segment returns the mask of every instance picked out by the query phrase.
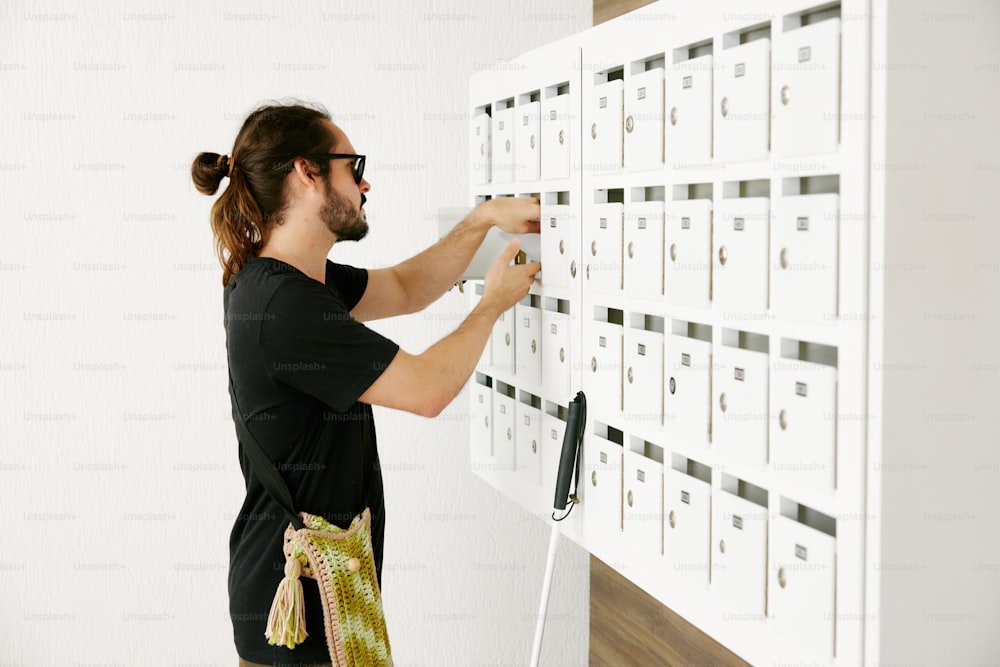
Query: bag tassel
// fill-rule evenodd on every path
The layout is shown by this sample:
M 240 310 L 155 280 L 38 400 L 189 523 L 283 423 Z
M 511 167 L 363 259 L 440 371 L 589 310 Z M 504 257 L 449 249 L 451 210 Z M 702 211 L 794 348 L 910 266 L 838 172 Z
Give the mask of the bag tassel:
M 280 583 L 273 600 L 268 619 L 265 635 L 270 645 L 282 645 L 291 650 L 309 636 L 306 630 L 303 587 L 300 579 L 301 565 L 296 557 L 287 557 L 285 567 L 285 576 Z

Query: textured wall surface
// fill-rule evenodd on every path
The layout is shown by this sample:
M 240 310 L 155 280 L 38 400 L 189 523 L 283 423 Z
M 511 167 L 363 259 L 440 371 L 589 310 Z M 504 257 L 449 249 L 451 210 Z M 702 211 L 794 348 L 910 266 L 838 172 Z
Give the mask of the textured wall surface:
M 466 202 L 467 79 L 472 72 L 591 25 L 591 4 L 572 0 L 489 2 L 231 2 L 57 2 L 0 4 L 0 219 L 6 238 L 0 246 L 0 579 L 0 663 L 7 665 L 236 665 L 225 595 L 228 533 L 243 496 L 228 398 L 220 279 L 207 218 L 213 199 L 196 193 L 189 176 L 190 162 L 199 150 L 228 153 L 243 117 L 261 100 L 291 97 L 324 103 L 368 160 L 370 233 L 363 243 L 334 248 L 332 259 L 375 268 L 400 261 L 436 240 L 438 208 Z M 549 530 L 471 476 L 467 451 L 469 402 L 465 392 L 435 421 L 377 408 L 388 509 L 384 586 L 387 615 L 398 665 L 522 665 L 528 663 Z M 554 583 L 544 665 L 586 664 L 589 556 L 564 540 Z M 463 296 L 451 292 L 424 313 L 374 324 L 410 352 L 418 353 L 460 324 L 466 306 Z

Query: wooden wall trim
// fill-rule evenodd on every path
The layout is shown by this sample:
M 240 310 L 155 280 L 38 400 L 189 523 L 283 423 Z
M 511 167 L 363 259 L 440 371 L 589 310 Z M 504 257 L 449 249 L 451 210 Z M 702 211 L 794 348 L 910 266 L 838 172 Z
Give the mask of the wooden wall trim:
M 653 3 L 656 0 L 594 0 L 593 9 L 593 24 L 597 25 L 639 8 Z
M 616 572 L 598 558 L 591 556 L 590 595 L 590 626 L 589 667 L 643 667 L 650 666 L 744 667 L 750 664 L 746 662 Z

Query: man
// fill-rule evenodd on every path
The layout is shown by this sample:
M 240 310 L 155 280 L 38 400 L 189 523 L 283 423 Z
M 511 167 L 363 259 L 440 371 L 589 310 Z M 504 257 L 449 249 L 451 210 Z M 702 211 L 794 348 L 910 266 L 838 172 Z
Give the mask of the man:
M 373 549 L 380 583 L 385 515 L 371 405 L 381 405 L 433 418 L 452 401 L 472 374 L 497 318 L 526 295 L 540 264 L 509 265 L 519 247 L 514 240 L 490 269 L 481 302 L 455 331 L 419 355 L 409 354 L 361 322 L 419 311 L 445 293 L 459 278 L 492 225 L 513 233 L 538 233 L 539 200 L 500 198 L 480 204 L 440 242 L 395 267 L 369 271 L 332 263 L 326 258 L 337 241 L 362 239 L 368 228 L 363 209 L 371 184 L 363 178 L 364 160 L 326 111 L 291 105 L 259 107 L 246 119 L 229 158 L 206 152 L 196 157 L 191 174 L 200 192 L 213 195 L 225 175 L 232 179 L 212 210 L 211 221 L 224 271 L 224 304 L 230 374 L 244 420 L 292 491 L 294 509 L 323 515 L 343 528 L 367 506 L 371 508 Z M 283 572 L 282 540 L 287 518 L 263 488 L 241 447 L 240 458 L 248 494 L 230 536 L 230 608 L 240 665 L 321 664 L 329 661 L 317 586 L 305 582 L 307 640 L 293 650 L 269 646 L 263 634 L 270 604 Z

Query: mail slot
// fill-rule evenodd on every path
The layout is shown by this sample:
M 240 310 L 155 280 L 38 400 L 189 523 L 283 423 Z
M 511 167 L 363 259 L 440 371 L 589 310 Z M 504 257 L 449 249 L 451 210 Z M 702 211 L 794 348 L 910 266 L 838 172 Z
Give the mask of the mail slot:
M 662 498 L 663 464 L 636 452 L 626 449 L 623 453 L 623 531 L 627 552 L 633 556 L 649 560 L 658 559 L 662 556 Z
M 515 316 L 515 309 L 511 308 L 500 315 L 493 328 L 490 343 L 494 371 L 498 376 L 511 378 L 515 372 L 515 343 L 516 339 Z
M 492 400 L 493 392 L 492 387 L 474 381 L 471 385 L 471 439 L 472 449 L 470 453 L 473 463 L 486 464 L 492 457 Z
M 770 39 L 759 39 L 721 50 L 716 60 L 714 107 L 714 155 L 719 161 L 734 161 L 764 159 L 768 155 L 770 140 Z
M 541 311 L 542 371 L 546 394 L 560 404 L 566 404 L 574 398 L 571 386 L 571 372 L 574 364 L 571 344 L 572 340 L 571 332 L 572 322 L 569 314 L 546 308 Z M 568 307 L 568 302 L 563 302 L 564 307 Z M 558 307 L 557 303 L 552 303 L 553 307 Z
M 767 517 L 767 508 L 751 501 L 725 491 L 721 491 L 713 497 L 712 555 L 711 588 L 737 610 L 763 616 L 765 608 Z
M 715 350 L 713 384 L 713 401 L 712 446 L 723 460 L 741 463 L 759 469 L 766 465 L 768 434 L 768 352 L 719 344 Z
M 661 66 L 628 77 L 625 86 L 624 155 L 624 165 L 627 170 L 643 170 L 661 167 L 663 163 L 663 116 L 664 94 L 664 71 Z
M 541 458 L 542 412 L 536 407 L 519 401 L 516 406 L 515 417 L 516 425 L 515 448 L 515 459 L 517 470 L 517 476 L 529 488 L 540 485 Z
M 618 443 L 594 432 L 589 432 L 585 438 L 583 475 L 580 482 L 583 492 L 583 507 L 585 514 L 585 527 L 588 539 L 594 539 L 596 544 L 607 545 L 609 539 L 619 539 L 622 529 L 622 464 L 623 454 L 620 431 L 618 431 Z M 606 435 L 610 429 L 605 425 L 602 429 Z
M 769 199 L 765 197 L 747 197 L 743 198 L 723 198 L 717 203 L 713 233 L 713 308 L 729 313 L 735 313 L 745 316 L 765 316 L 768 303 L 768 279 Z
M 543 99 L 541 106 L 542 139 L 541 172 L 543 179 L 568 178 L 570 173 L 570 146 L 572 135 L 572 128 L 570 108 L 570 94 L 561 94 L 556 96 Z
M 471 123 L 470 152 L 470 161 L 471 181 L 473 185 L 486 184 L 490 182 L 491 176 L 492 147 L 491 134 L 491 117 L 485 113 L 478 113 L 473 118 Z
M 517 181 L 524 182 L 535 181 L 539 179 L 541 143 L 540 103 L 536 101 L 526 103 L 516 107 L 514 128 L 515 144 L 515 159 L 514 176 Z
M 829 659 L 834 653 L 836 561 L 836 540 L 834 536 L 785 516 L 777 516 L 772 524 L 770 547 L 768 614 L 778 631 L 794 643 L 820 657 Z
M 668 77 L 666 89 L 665 146 L 666 162 L 674 168 L 684 168 L 694 163 L 703 163 L 711 158 L 712 144 L 712 74 L 713 58 L 711 54 L 673 63 Z
M 519 304 L 515 306 L 516 352 L 515 357 L 517 382 L 520 387 L 536 394 L 540 393 L 542 360 L 541 311 L 537 306 Z
M 664 215 L 663 202 L 654 200 L 628 203 L 625 208 L 624 231 L 624 292 L 632 297 L 661 301 L 663 292 L 663 255 Z
M 515 399 L 506 392 L 514 389 L 501 383 L 497 383 L 497 390 L 494 395 L 492 408 L 493 442 L 493 457 L 497 474 L 501 475 L 510 473 L 514 471 L 516 425 L 515 418 Z
M 709 425 L 711 410 L 711 371 L 712 357 L 710 340 L 702 340 L 678 334 L 668 334 L 665 343 L 664 383 L 663 389 L 665 420 L 665 430 L 669 437 L 683 446 L 694 448 L 707 447 L 709 438 Z
M 572 244 L 572 231 L 578 223 L 578 219 L 569 204 L 543 204 L 540 211 L 541 243 L 542 285 L 567 288 L 574 284 L 577 272 L 577 262 Z
M 711 509 L 711 483 L 672 468 L 666 470 L 664 478 L 664 506 L 663 513 L 664 557 L 669 571 L 684 577 L 697 584 L 705 586 L 709 585 Z
M 622 407 L 623 362 L 623 328 L 620 324 L 592 321 L 586 326 L 584 334 L 584 347 L 583 372 L 585 392 L 588 399 L 588 413 L 611 423 L 619 423 Z
M 664 265 L 664 289 L 666 302 L 677 305 L 706 308 L 710 305 L 710 294 L 712 259 L 712 202 L 708 199 L 694 199 L 669 202 L 666 212 Z
M 622 79 L 616 79 L 594 86 L 587 104 L 587 115 L 584 128 L 584 171 L 596 173 L 613 173 L 621 171 L 623 155 L 623 121 L 624 85 Z
M 494 109 L 492 120 L 491 140 L 492 144 L 491 157 L 492 161 L 491 174 L 493 183 L 504 183 L 513 181 L 514 153 L 514 134 L 513 129 L 514 117 L 514 107 L 500 109 Z
M 834 366 L 795 359 L 779 358 L 773 361 L 771 374 L 772 382 L 770 432 L 772 467 L 785 482 L 800 488 L 829 493 L 834 490 L 836 467 L 837 384 L 837 370 Z
M 587 220 L 583 259 L 587 282 L 592 292 L 609 295 L 618 295 L 622 294 L 623 268 L 623 203 L 603 203 L 587 207 Z
M 625 368 L 623 410 L 626 421 L 646 429 L 658 430 L 662 429 L 663 401 L 663 362 L 664 336 L 662 332 L 625 327 L 624 332 L 624 358 Z
M 833 18 L 781 33 L 776 37 L 774 45 L 774 77 L 772 90 L 774 153 L 784 156 L 835 152 L 839 142 L 840 96 L 841 75 L 840 68 L 840 19 Z
M 775 200 L 775 212 L 771 237 L 771 305 L 775 316 L 781 319 L 818 322 L 832 324 L 837 318 L 839 209 L 839 196 L 835 193 L 780 197 Z

